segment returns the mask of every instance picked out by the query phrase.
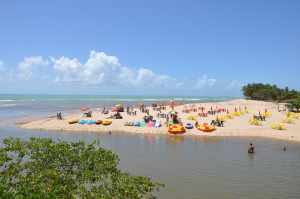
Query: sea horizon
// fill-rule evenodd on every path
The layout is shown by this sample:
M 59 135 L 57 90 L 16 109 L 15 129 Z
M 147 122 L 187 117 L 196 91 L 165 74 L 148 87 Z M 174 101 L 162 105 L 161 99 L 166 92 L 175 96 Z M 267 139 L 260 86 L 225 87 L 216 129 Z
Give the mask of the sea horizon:
M 142 95 L 132 94 L 121 94 L 117 95 L 103 94 L 50 94 L 28 94 L 8 93 L 8 94 L 4 93 L 0 95 L 0 102 L 19 101 L 42 100 L 40 101 L 47 100 L 52 100 L 56 101 L 63 100 L 91 100 L 89 101 L 98 100 L 110 101 L 109 100 L 116 101 L 114 100 L 121 101 L 140 101 L 138 100 L 147 101 L 166 101 L 170 100 L 185 101 L 199 101 L 220 100 L 241 99 L 245 98 L 241 96 L 219 96 L 197 95 L 164 95 L 146 94 Z

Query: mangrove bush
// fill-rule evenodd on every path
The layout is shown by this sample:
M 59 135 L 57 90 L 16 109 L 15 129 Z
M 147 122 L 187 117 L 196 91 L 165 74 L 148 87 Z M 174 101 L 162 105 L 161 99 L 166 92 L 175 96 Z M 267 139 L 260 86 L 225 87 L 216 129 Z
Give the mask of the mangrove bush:
M 30 198 L 39 199 L 57 198 L 68 199 L 76 198 L 125 199 L 155 198 L 155 194 L 162 185 L 158 183 L 152 182 L 150 178 L 142 176 L 133 176 L 128 173 L 122 171 L 118 168 L 119 158 L 115 153 L 100 147 L 94 143 L 90 144 L 86 144 L 82 142 L 71 143 L 63 141 L 54 141 L 50 139 L 40 138 L 31 138 L 28 140 L 23 140 L 15 138 L 8 138 L 3 140 L 0 146 L 0 198 L 5 199 L 9 199 L 13 198 L 20 199 Z

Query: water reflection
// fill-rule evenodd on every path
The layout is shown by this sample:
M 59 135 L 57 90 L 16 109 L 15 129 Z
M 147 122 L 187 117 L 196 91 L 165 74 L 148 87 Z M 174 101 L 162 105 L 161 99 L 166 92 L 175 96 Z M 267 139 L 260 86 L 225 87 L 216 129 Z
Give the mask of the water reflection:
M 191 140 L 195 141 L 196 142 L 211 143 L 217 143 L 223 141 L 224 141 L 225 138 L 221 137 L 217 137 L 213 136 L 215 137 L 207 136 L 191 136 Z
M 184 142 L 185 137 L 181 135 L 166 135 L 165 137 L 166 139 L 166 143 L 171 144 L 179 144 Z
M 145 134 L 144 137 L 145 141 L 149 143 L 147 144 L 156 144 L 159 138 L 157 135 L 149 134 Z

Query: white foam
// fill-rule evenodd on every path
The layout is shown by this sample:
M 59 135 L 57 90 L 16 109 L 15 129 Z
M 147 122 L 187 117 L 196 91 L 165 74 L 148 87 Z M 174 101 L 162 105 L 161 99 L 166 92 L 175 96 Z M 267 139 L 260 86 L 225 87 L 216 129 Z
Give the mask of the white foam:
M 12 102 L 17 100 L 9 99 L 5 99 L 1 100 L 0 98 L 0 102 Z
M 1 107 L 4 108 L 9 107 L 13 107 L 17 105 L 15 104 L 0 104 L 0 109 Z

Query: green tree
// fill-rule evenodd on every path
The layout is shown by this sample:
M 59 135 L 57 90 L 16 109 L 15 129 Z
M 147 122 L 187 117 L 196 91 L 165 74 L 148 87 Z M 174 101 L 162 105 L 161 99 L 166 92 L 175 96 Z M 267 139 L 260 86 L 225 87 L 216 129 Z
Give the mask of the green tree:
M 14 138 L 6 138 L 0 146 L 0 198 L 5 199 L 17 198 L 18 199 L 31 199 L 65 198 L 69 199 L 76 198 L 125 199 L 155 198 L 154 194 L 162 185 L 151 181 L 150 178 L 141 176 L 134 176 L 122 171 L 118 168 L 119 159 L 117 155 L 94 144 L 86 144 L 83 142 L 70 143 L 62 141 L 56 142 L 50 139 L 34 138 L 27 140 L 22 140 Z
M 252 84 L 248 84 L 243 87 L 242 90 L 245 97 L 250 99 L 257 100 L 261 100 L 280 101 L 285 101 L 293 99 L 296 99 L 300 97 L 300 93 L 299 92 L 295 90 L 290 90 L 287 86 L 283 89 L 279 88 L 275 85 L 266 84 L 258 83 L 254 83 Z
M 300 110 L 300 98 L 295 98 L 297 99 L 290 100 L 288 104 L 288 108 L 292 111 L 294 111 L 299 112 Z

